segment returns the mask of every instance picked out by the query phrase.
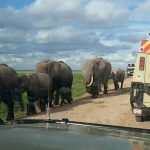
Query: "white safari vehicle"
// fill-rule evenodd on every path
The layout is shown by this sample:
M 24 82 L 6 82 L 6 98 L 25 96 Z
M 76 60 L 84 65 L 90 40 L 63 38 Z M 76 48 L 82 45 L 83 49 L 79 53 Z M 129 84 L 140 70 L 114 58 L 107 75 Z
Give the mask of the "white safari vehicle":
M 133 64 L 128 64 L 127 69 L 127 77 L 133 76 L 134 71 L 135 67 L 135 65 Z
M 131 85 L 130 101 L 133 113 L 135 114 L 136 121 L 140 122 L 144 120 L 144 118 L 148 118 L 150 115 L 150 40 L 142 40 L 141 42 L 141 46 L 138 52 L 136 61 L 135 66 L 135 68 Z

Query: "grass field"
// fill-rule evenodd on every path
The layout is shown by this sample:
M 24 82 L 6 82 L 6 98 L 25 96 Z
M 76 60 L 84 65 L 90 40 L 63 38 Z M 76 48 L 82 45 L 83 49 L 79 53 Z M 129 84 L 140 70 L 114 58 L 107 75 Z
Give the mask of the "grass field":
M 73 98 L 74 98 L 78 97 L 82 95 L 86 92 L 84 84 L 83 76 L 82 76 L 81 72 L 77 71 L 73 72 L 73 81 L 72 92 Z M 27 98 L 26 93 L 25 93 L 21 95 L 23 96 L 22 97 L 25 107 L 25 111 L 23 112 L 20 111 L 20 106 L 17 104 L 15 104 L 15 118 L 17 118 L 25 116 L 26 112 L 26 106 L 28 101 Z M 5 120 L 7 112 L 7 108 L 6 108 L 5 104 L 1 103 L 0 106 L 0 118 L 4 119 Z M 31 73 L 33 71 L 17 71 L 17 72 L 19 76 L 27 73 Z

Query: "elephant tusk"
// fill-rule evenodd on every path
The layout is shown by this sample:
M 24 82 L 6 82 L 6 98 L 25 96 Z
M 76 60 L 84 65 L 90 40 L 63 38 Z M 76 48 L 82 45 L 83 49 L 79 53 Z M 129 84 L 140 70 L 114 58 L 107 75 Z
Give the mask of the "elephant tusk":
M 89 84 L 86 86 L 91 86 L 93 82 L 93 77 L 92 75 L 90 84 Z

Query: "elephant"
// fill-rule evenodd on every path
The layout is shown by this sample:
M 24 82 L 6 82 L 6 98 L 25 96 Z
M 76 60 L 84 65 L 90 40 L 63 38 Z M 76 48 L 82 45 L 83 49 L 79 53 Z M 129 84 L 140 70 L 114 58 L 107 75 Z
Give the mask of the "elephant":
M 17 74 L 14 69 L 10 67 L 6 64 L 0 64 L 0 102 L 4 102 L 2 103 L 6 104 L 8 112 L 7 114 L 6 121 L 10 121 L 14 120 L 14 107 L 15 101 L 18 101 L 20 105 L 21 109 L 21 111 L 24 111 L 24 106 L 22 100 L 22 95 L 20 89 L 19 82 Z
M 45 109 L 46 104 L 48 104 L 48 98 L 50 103 L 52 98 L 51 96 L 52 88 L 52 81 L 50 77 L 45 73 L 31 73 L 33 74 L 28 74 L 20 76 L 20 86 L 22 90 L 22 92 L 27 92 L 27 95 L 29 103 L 27 105 L 27 115 L 37 114 L 36 113 L 36 112 L 34 104 L 35 101 L 39 101 L 40 103 L 39 108 L 40 106 L 41 112 L 46 110 Z
M 86 85 L 86 89 L 88 93 L 92 94 L 92 97 L 97 97 L 99 93 L 101 83 L 102 84 L 104 85 L 104 90 L 103 94 L 107 94 L 108 93 L 107 90 L 108 79 L 109 79 L 111 72 L 111 64 L 108 60 L 101 58 L 94 57 L 94 58 L 89 59 L 85 60 L 84 64 L 83 65 L 82 72 Z
M 70 104 L 72 100 L 71 93 L 71 89 L 67 87 L 63 87 L 59 89 L 58 93 L 61 97 L 61 101 L 60 104 L 61 106 L 66 103 L 65 100 L 66 98 L 67 103 L 69 103 Z
M 56 98 L 54 102 L 55 105 L 58 105 L 59 103 L 59 91 L 62 87 L 69 88 L 70 90 L 68 94 L 70 94 L 71 95 L 66 97 L 68 103 L 71 103 L 72 99 L 72 93 L 70 92 L 72 87 L 73 77 L 72 70 L 67 64 L 62 61 L 54 61 L 48 60 L 44 60 L 40 62 L 36 65 L 35 72 L 38 73 L 47 73 L 52 80 L 53 84 L 52 89 L 52 95 L 53 97 L 55 91 L 56 93 Z
M 121 88 L 120 86 L 121 90 L 123 88 L 123 84 L 125 77 L 125 71 L 124 70 L 119 68 L 118 70 L 114 71 L 112 71 L 112 77 L 114 84 L 115 89 L 116 91 L 119 87 L 118 81 L 119 82 L 121 82 Z

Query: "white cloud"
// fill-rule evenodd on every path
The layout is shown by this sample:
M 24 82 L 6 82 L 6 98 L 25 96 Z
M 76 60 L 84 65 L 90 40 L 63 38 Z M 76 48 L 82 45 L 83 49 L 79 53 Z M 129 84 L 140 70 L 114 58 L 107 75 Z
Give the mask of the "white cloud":
M 22 10 L 17 10 L 12 7 L 9 7 L 5 8 L 0 8 L 0 28 L 6 28 L 6 27 L 18 29 L 23 30 L 27 30 L 31 28 L 32 28 L 32 24 L 30 16 L 29 16 Z
M 112 65 L 112 68 L 115 69 L 119 68 L 126 69 L 128 63 L 134 63 L 136 58 L 136 57 L 137 56 L 133 55 L 133 51 L 127 51 L 129 52 L 124 53 L 126 52 L 117 52 L 114 54 L 110 53 L 112 54 L 108 54 L 103 57 L 107 59 L 111 62 Z
M 126 11 L 118 8 L 119 9 L 114 9 L 116 8 L 113 3 L 109 3 L 105 1 L 92 0 L 94 1 L 89 2 L 85 7 L 85 12 L 88 17 L 90 17 L 91 21 L 93 19 L 97 21 L 98 20 L 105 20 L 114 18 L 117 19 L 115 18 L 119 18 L 121 17 L 127 13 Z
M 43 43 L 47 44 L 49 43 L 52 47 L 52 44 L 60 44 L 64 45 L 64 48 L 70 45 L 72 45 L 72 49 L 74 49 L 76 47 L 86 47 L 87 44 L 89 47 L 89 48 L 93 46 L 94 48 L 96 45 L 100 45 L 99 41 L 99 37 L 97 36 L 95 32 L 80 30 L 80 29 L 67 26 L 64 26 L 64 27 L 52 29 L 53 30 L 42 30 L 38 31 L 36 35 L 33 37 L 33 41 L 37 43 Z M 55 45 L 58 47 L 61 45 Z M 59 48 L 58 49 L 59 51 Z
M 102 0 L 103 1 L 93 0 L 86 5 L 84 9 L 85 13 L 86 21 L 89 22 L 90 22 L 100 27 L 104 27 L 102 28 L 109 27 L 113 27 L 123 25 L 122 22 L 125 23 L 128 19 L 128 10 L 123 8 L 121 8 L 113 3 Z
M 69 0 L 71 1 L 65 0 L 36 0 L 34 3 L 29 6 L 25 8 L 25 12 L 34 19 L 34 22 L 31 22 L 35 25 L 33 26 L 42 27 L 52 27 L 59 26 L 62 24 L 66 24 L 66 20 L 67 22 L 74 19 L 79 15 L 80 5 L 80 0 Z
M 4 28 L 0 30 L 0 42 L 3 43 L 12 43 L 10 44 L 15 43 L 21 43 L 25 41 L 26 39 L 26 32 L 19 30 L 17 30 Z
M 150 0 L 144 0 L 141 4 L 136 0 L 131 1 L 129 0 L 125 1 L 113 0 L 62 0 L 35 0 L 33 3 L 20 9 L 16 9 L 12 7 L 0 8 L 0 59 L 0 64 L 5 62 L 10 64 L 17 68 L 33 69 L 37 62 L 43 59 L 50 59 L 63 60 L 67 63 L 74 69 L 80 69 L 84 60 L 93 56 L 100 56 L 108 58 L 114 64 L 125 65 L 129 59 L 129 61 L 134 61 L 134 56 L 131 54 L 137 50 L 138 40 L 140 40 L 149 28 L 148 24 L 136 22 L 136 20 L 144 20 L 144 15 L 149 19 L 149 10 Z M 132 19 L 135 14 L 134 23 Z
M 74 0 L 76 1 L 72 0 L 68 1 L 69 0 L 54 0 L 56 1 L 50 0 L 36 0 L 35 2 L 28 7 L 27 6 L 28 11 L 32 14 L 39 14 L 37 15 L 44 14 L 42 15 L 46 14 L 51 15 L 47 13 L 53 13 L 51 12 L 57 13 L 55 12 L 62 13 L 66 13 L 76 11 L 80 5 L 80 0 Z
M 150 0 L 145 0 L 139 3 L 138 4 L 133 13 L 132 18 L 132 19 L 140 21 L 145 21 L 145 22 L 149 21 L 150 17 L 149 13 L 150 15 L 150 8 L 149 10 L 150 6 Z

